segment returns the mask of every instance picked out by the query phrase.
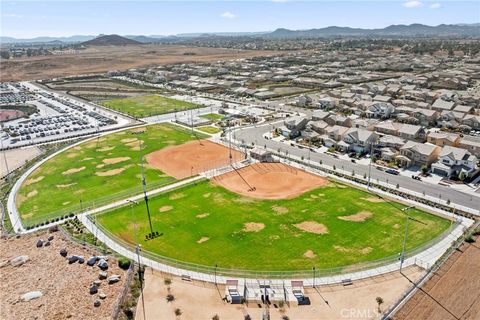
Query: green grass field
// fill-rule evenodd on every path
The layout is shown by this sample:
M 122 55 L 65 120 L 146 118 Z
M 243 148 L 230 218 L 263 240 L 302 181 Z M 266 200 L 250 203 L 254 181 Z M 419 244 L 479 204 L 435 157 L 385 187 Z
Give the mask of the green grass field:
M 200 117 L 210 120 L 210 121 L 215 122 L 223 118 L 224 118 L 224 116 L 219 114 L 214 113 L 210 113 L 210 114 L 201 115 Z
M 132 194 L 137 194 L 141 192 L 141 174 L 139 144 L 141 139 L 144 155 L 170 145 L 178 145 L 194 139 L 189 130 L 170 124 L 161 124 L 138 129 L 127 130 L 104 136 L 69 149 L 44 163 L 29 176 L 21 187 L 17 196 L 17 204 L 22 219 L 26 225 L 43 221 L 48 218 L 56 217 L 80 209 L 80 205 L 84 206 L 93 206 L 93 199 L 97 205 L 102 205 L 109 201 L 117 200 L 119 195 L 123 194 L 127 197 Z M 149 188 L 153 188 L 173 182 L 174 178 L 165 175 L 157 169 L 146 166 L 145 174 Z M 131 134 L 135 131 L 145 131 L 141 134 Z M 207 137 L 200 134 L 200 138 Z
M 154 230 L 165 234 L 153 240 L 145 241 L 145 235 L 149 232 L 144 202 L 134 207 L 134 216 L 129 206 L 97 215 L 97 222 L 132 245 L 138 241 L 144 249 L 167 257 L 198 264 L 228 268 L 259 270 L 305 270 L 313 267 L 322 268 L 338 267 L 375 260 L 397 255 L 401 250 L 406 216 L 394 207 L 403 208 L 401 204 L 393 202 L 379 202 L 375 195 L 347 186 L 333 183 L 289 200 L 255 200 L 238 195 L 206 181 L 154 197 L 150 202 Z M 407 249 L 415 248 L 439 235 L 450 226 L 450 221 L 415 209 L 409 211 L 412 217 L 424 223 L 410 222 Z M 324 225 L 329 232 L 324 234 L 316 234 L 294 226 L 306 221 L 316 222 Z M 372 214 L 364 221 L 347 221 L 339 218 L 364 212 Z M 254 232 L 244 230 L 246 224 L 253 222 L 265 228 Z
M 200 126 L 202 127 L 197 127 L 196 129 L 203 132 L 210 134 L 215 134 L 220 132 L 222 131 L 218 128 L 213 126 Z
M 146 96 L 141 96 L 129 98 L 115 99 L 103 102 L 102 105 L 109 108 L 131 115 L 137 117 L 144 117 L 161 114 L 190 109 L 199 108 L 200 106 L 196 104 L 184 101 L 174 99 L 158 95 L 144 95 Z

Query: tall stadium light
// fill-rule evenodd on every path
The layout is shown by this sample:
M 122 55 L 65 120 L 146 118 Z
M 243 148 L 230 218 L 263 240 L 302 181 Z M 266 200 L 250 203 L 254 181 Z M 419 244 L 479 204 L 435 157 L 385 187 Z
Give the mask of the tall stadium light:
M 142 149 L 142 140 L 139 139 L 139 143 L 141 171 L 142 181 L 142 185 L 146 207 L 149 224 L 150 230 L 150 234 L 153 234 L 153 230 L 150 213 L 148 201 L 148 198 L 146 184 L 146 180 L 144 172 L 144 167 Z
M 125 200 L 129 203 L 130 203 L 132 217 L 132 221 L 134 224 L 134 233 L 135 241 L 138 241 L 137 227 L 136 218 L 134 212 L 134 208 L 133 210 L 134 205 L 138 205 L 139 204 L 137 201 L 129 199 Z
M 402 268 L 405 257 L 405 253 L 407 236 L 408 232 L 409 222 L 411 218 L 408 214 L 407 211 L 413 208 L 414 208 L 414 206 L 410 206 L 402 209 L 400 210 L 406 214 L 406 223 L 403 241 L 402 247 L 402 251 L 400 257 L 400 266 L 399 270 L 401 274 L 402 271 Z

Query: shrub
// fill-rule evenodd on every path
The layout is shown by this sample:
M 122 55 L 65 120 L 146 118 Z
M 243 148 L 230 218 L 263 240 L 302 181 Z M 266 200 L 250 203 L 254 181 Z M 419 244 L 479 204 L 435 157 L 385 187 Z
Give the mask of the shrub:
M 172 281 L 170 278 L 165 278 L 164 280 L 164 284 L 168 286 L 169 285 L 173 282 Z
M 219 318 L 218 314 L 215 314 L 212 318 L 212 320 L 220 320 L 220 316 Z
M 126 270 L 128 270 L 131 264 L 131 261 L 127 258 L 123 257 L 118 260 L 118 265 L 121 269 Z
M 178 308 L 175 309 L 175 314 L 176 316 L 180 316 L 182 313 L 180 309 Z
M 166 297 L 167 302 L 171 302 L 175 300 L 174 295 L 170 294 L 169 293 Z

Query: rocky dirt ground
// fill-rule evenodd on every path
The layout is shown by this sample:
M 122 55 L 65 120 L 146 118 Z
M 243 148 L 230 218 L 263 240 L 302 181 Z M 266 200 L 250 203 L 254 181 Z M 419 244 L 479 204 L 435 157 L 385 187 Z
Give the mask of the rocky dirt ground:
M 49 233 L 43 232 L 0 240 L 0 319 L 110 319 L 113 308 L 125 284 L 127 272 L 118 267 L 117 261 L 112 258 L 108 259 L 107 276 L 120 275 L 120 281 L 113 284 L 108 284 L 106 279 L 100 281 L 97 294 L 90 294 L 90 288 L 93 282 L 99 279 L 99 275 L 101 271 L 97 265 L 88 266 L 86 262 L 89 257 L 103 254 L 71 241 L 60 232 Z M 33 291 L 39 291 L 44 295 L 29 301 L 23 301 L 20 296 Z M 12 266 L 12 259 L 23 255 L 28 257 L 28 261 L 19 266 Z M 85 261 L 82 265 L 77 262 L 69 264 L 68 258 L 72 255 L 84 256 Z M 47 241 L 48 236 L 54 236 L 49 245 L 37 248 L 37 240 Z M 64 247 L 68 252 L 67 257 L 62 257 L 59 252 Z M 93 306 L 96 300 L 100 301 L 101 305 L 97 307 Z

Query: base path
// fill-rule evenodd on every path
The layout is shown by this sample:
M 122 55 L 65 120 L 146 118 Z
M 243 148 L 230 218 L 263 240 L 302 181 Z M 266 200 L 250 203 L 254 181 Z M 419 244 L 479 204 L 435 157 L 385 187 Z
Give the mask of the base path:
M 324 185 L 330 183 L 327 179 L 287 165 L 282 163 L 257 163 L 216 177 L 211 181 L 229 190 L 243 195 L 248 197 L 264 199 L 282 199 L 293 198 L 303 193 Z
M 230 163 L 230 153 L 232 156 L 232 162 L 242 161 L 245 157 L 243 153 L 216 143 L 206 140 L 195 140 L 181 145 L 168 147 L 162 149 L 146 155 L 146 159 L 149 165 L 160 170 L 166 174 L 177 179 L 181 179 L 213 169 L 224 166 Z

